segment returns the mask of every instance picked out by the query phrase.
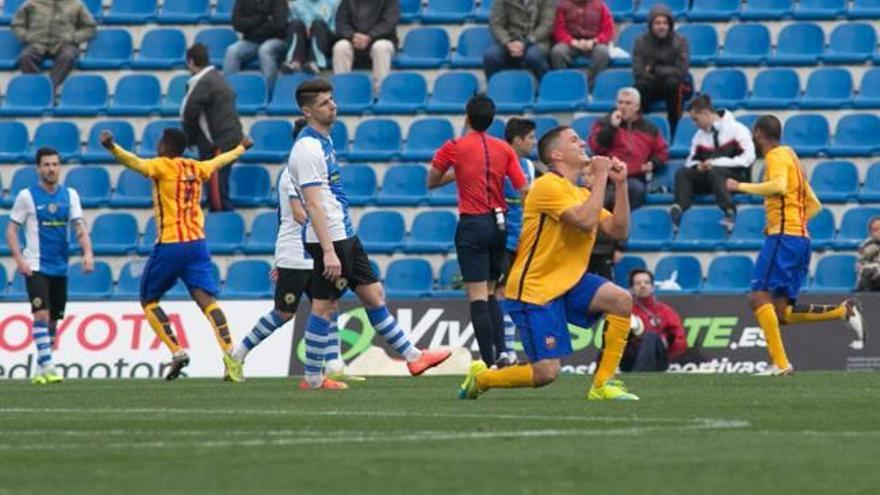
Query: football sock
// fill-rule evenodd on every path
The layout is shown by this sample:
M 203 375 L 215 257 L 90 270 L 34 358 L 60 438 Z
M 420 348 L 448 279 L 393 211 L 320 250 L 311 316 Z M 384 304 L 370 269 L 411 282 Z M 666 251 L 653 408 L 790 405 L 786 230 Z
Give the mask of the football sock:
M 312 313 L 307 321 L 305 331 L 305 355 L 304 370 L 305 380 L 314 388 L 319 387 L 323 381 L 322 370 L 324 357 L 328 342 L 328 334 L 331 322 Z
M 230 353 L 232 346 L 230 334 L 226 318 L 223 312 L 216 302 L 209 305 L 203 312 L 214 330 L 217 341 L 224 353 Z
M 505 313 L 504 316 L 504 327 L 505 345 L 504 349 L 509 355 L 516 352 L 515 351 L 514 347 L 515 343 L 515 339 L 516 327 L 512 319 L 509 314 Z
M 478 301 L 470 302 L 470 311 L 472 324 L 482 360 L 489 366 L 495 365 L 494 336 L 492 319 L 487 301 Z
M 844 320 L 846 317 L 846 307 L 844 304 L 834 305 L 810 304 L 787 306 L 785 312 L 784 319 L 786 324 L 794 324 L 808 322 L 815 322 L 839 320 Z
M 277 329 L 284 325 L 287 320 L 277 311 L 273 310 L 260 317 L 252 329 L 233 350 L 232 357 L 238 361 L 243 361 L 249 352 L 251 350 L 268 337 Z
M 496 354 L 495 356 L 496 360 L 501 357 L 502 353 L 506 351 L 504 320 L 504 314 L 496 296 L 488 296 L 488 304 L 490 315 L 492 319 L 493 341 L 493 345 Z
M 766 303 L 755 310 L 754 314 L 764 334 L 769 354 L 774 365 L 780 369 L 784 369 L 790 366 L 784 347 L 781 336 L 778 318 L 773 305 L 770 303 Z
M 49 368 L 52 364 L 52 344 L 47 322 L 36 320 L 33 323 L 33 338 L 37 351 L 37 361 L 41 371 Z
M 611 314 L 606 314 L 606 330 L 604 334 L 604 348 L 602 352 L 602 356 L 593 381 L 593 387 L 598 388 L 604 386 L 607 380 L 613 377 L 618 367 L 625 348 L 630 327 L 631 318 L 628 316 L 623 316 Z
M 476 385 L 478 390 L 482 391 L 494 388 L 525 388 L 534 387 L 533 372 L 532 368 L 530 364 L 520 364 L 522 365 L 510 366 L 497 370 L 488 370 L 481 373 L 476 376 Z
M 148 322 L 150 326 L 159 338 L 166 346 L 172 354 L 176 354 L 182 350 L 172 329 L 170 321 L 158 303 L 151 303 L 144 307 L 144 311 Z
M 327 347 L 325 348 L 324 359 L 325 363 L 328 362 L 338 360 L 340 359 L 340 345 L 337 315 L 334 315 L 329 323 Z
M 48 332 L 50 336 L 52 348 L 55 349 L 55 339 L 57 331 L 57 320 L 50 320 L 48 324 Z
M 421 352 L 409 340 L 402 328 L 400 328 L 395 318 L 391 315 L 386 306 L 383 305 L 377 308 L 367 309 L 368 318 L 371 324 L 381 337 L 409 362 L 417 361 L 421 356 Z

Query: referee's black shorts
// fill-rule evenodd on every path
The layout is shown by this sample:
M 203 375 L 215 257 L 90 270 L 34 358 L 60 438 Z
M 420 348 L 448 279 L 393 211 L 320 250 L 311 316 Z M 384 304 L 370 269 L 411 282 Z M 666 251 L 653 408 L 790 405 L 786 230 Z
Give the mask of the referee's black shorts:
M 501 275 L 506 241 L 506 232 L 497 227 L 494 214 L 473 215 L 461 214 L 459 220 L 455 236 L 455 243 L 458 261 L 464 282 L 478 282 L 497 281 Z

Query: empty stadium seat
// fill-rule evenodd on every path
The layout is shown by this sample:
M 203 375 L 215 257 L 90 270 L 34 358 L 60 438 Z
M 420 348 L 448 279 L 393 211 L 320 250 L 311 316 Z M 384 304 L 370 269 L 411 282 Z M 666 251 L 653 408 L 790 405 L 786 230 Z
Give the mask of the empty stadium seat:
M 53 101 L 52 83 L 46 75 L 36 74 L 22 74 L 13 77 L 8 83 L 2 106 L 0 106 L 0 116 L 40 116 L 51 109 Z
M 450 62 L 451 68 L 478 68 L 483 66 L 483 55 L 486 50 L 494 44 L 494 39 L 488 27 L 486 26 L 477 26 L 464 29 L 460 32 L 455 52 L 451 57 Z
M 147 115 L 158 111 L 162 96 L 160 83 L 156 76 L 144 74 L 131 74 L 122 77 L 117 82 L 112 102 L 106 111 L 110 115 L 136 115 L 140 116 Z
M 532 108 L 535 92 L 535 85 L 534 80 L 530 72 L 522 70 L 508 70 L 495 73 L 489 80 L 487 94 L 495 103 L 497 113 L 522 113 Z
M 237 74 L 227 75 L 226 78 L 236 95 L 236 107 L 239 113 L 249 115 L 255 114 L 261 111 L 265 108 L 267 101 L 267 93 L 266 84 L 262 75 L 250 73 L 235 73 Z
M 799 0 L 798 4 L 793 11 L 793 19 L 799 19 L 820 20 L 833 19 L 844 14 L 846 10 L 846 0 Z
M 266 261 L 257 259 L 236 260 L 229 265 L 226 277 L 226 281 L 222 291 L 223 297 L 230 299 L 257 299 L 271 297 L 273 289 L 269 276 L 271 266 Z
M 693 66 L 704 66 L 714 62 L 717 55 L 718 47 L 718 37 L 714 26 L 707 24 L 686 24 L 676 28 L 676 31 L 687 39 L 690 51 L 690 64 Z M 710 2 L 729 2 L 737 0 L 706 0 Z
M 108 204 L 113 207 L 124 208 L 144 208 L 152 206 L 152 181 L 134 170 L 128 169 L 124 169 L 120 174 L 116 184 L 115 190 L 111 196 Z
M 399 0 L 400 8 L 400 19 L 401 23 L 410 23 L 419 20 L 421 12 L 422 4 L 421 0 Z
M 464 113 L 466 102 L 479 90 L 479 84 L 475 75 L 467 72 L 448 72 L 440 75 L 434 82 L 433 90 L 426 107 L 427 113 Z
M 612 66 L 629 66 L 631 62 L 631 56 L 636 39 L 646 32 L 646 23 L 634 23 L 627 26 L 621 30 L 616 42 L 617 47 L 621 48 L 629 54 L 627 57 L 613 57 L 611 63 Z
M 785 18 L 790 18 L 793 11 L 794 3 L 792 0 L 750 0 L 744 3 L 739 15 L 742 20 L 781 20 Z
M 0 70 L 11 70 L 17 67 L 19 55 L 22 49 L 22 46 L 19 40 L 15 37 L 11 31 L 7 29 L 0 30 Z M 6 5 L 10 4 L 7 0 Z
M 106 121 L 96 121 L 89 132 L 88 142 L 85 150 L 81 155 L 80 160 L 87 163 L 115 163 L 115 159 L 112 156 L 100 143 L 100 135 L 102 131 L 106 130 L 111 132 L 114 137 L 114 142 L 123 148 L 129 150 L 133 150 L 135 141 L 133 128 L 131 124 L 125 121 L 118 120 Z
M 0 161 L 7 162 L 16 162 L 25 159 L 29 159 L 28 146 L 28 133 L 27 129 L 23 123 L 16 121 L 0 121 Z
M 134 300 L 139 298 L 141 280 L 146 263 L 146 259 L 137 259 L 125 263 L 121 268 L 116 286 L 113 292 L 114 299 L 130 300 Z
M 395 60 L 396 66 L 403 69 L 427 69 L 438 68 L 448 62 L 450 47 L 450 43 L 446 28 L 421 27 L 410 30 L 404 38 L 402 48 Z
M 869 167 L 866 176 L 863 189 L 858 193 L 858 200 L 861 202 L 880 202 L 880 162 L 876 162 Z
M 170 80 L 166 94 L 162 101 L 159 110 L 160 114 L 166 116 L 175 116 L 179 115 L 181 102 L 186 92 L 186 86 L 190 77 L 190 74 L 181 74 L 174 77 Z
M 687 116 L 683 116 L 677 123 L 676 130 L 673 140 L 668 150 L 670 158 L 682 158 L 689 155 L 692 139 L 697 129 L 696 125 L 691 118 Z
M 644 258 L 640 256 L 630 255 L 624 255 L 613 267 L 613 281 L 622 287 L 627 287 L 629 284 L 629 275 L 631 271 L 637 268 L 647 268 L 647 264 Z
M 876 139 L 880 134 L 880 118 L 872 114 L 850 114 L 842 117 L 838 122 L 828 152 L 829 156 L 856 156 L 869 155 L 874 151 L 880 148 Z
M 827 150 L 830 131 L 828 122 L 824 116 L 817 114 L 797 114 L 785 120 L 783 131 L 782 143 L 791 147 L 801 156 L 815 156 Z
M 647 120 L 655 125 L 663 138 L 664 142 L 669 143 L 671 139 L 670 136 L 670 131 L 668 121 L 665 117 L 662 117 L 658 115 L 648 115 Z
M 810 292 L 839 293 L 850 293 L 855 289 L 857 280 L 856 267 L 856 256 L 849 254 L 837 254 L 822 257 L 816 265 L 814 278 L 812 283 L 809 287 Z
M 474 8 L 474 0 L 428 0 L 427 5 L 422 11 L 421 16 L 421 22 L 425 24 L 456 24 L 465 22 L 472 15 Z
M 401 160 L 422 161 L 430 161 L 437 149 L 441 147 L 444 142 L 454 138 L 454 130 L 452 124 L 447 119 L 437 118 L 423 118 L 415 121 L 410 125 L 406 143 L 401 153 Z
M 93 250 L 96 255 L 122 255 L 135 252 L 138 239 L 138 226 L 135 217 L 129 213 L 116 212 L 102 214 L 97 217 L 91 227 L 91 238 Z
M 588 116 L 583 116 L 573 119 L 570 125 L 576 132 L 580 137 L 586 140 L 594 123 L 598 118 L 597 116 L 592 115 Z
M 103 14 L 102 0 L 83 0 L 83 4 L 85 5 L 96 22 L 100 24 Z
M 106 24 L 144 24 L 155 20 L 156 16 L 156 0 L 113 0 L 108 11 L 104 14 L 103 21 Z
M 738 0 L 694 0 L 690 10 L 687 14 L 688 21 L 727 21 L 735 17 L 739 11 L 741 2 Z
M 638 7 L 635 11 L 633 16 L 635 21 L 643 21 L 647 20 L 650 10 L 656 5 L 663 5 L 670 9 L 675 17 L 682 17 L 687 12 L 689 2 L 686 0 L 641 0 Z
M 660 259 L 656 265 L 654 273 L 655 283 L 659 283 L 663 281 L 674 281 L 681 289 L 674 291 L 668 290 L 657 290 L 661 293 L 691 293 L 698 292 L 702 284 L 702 267 L 698 259 L 693 256 L 687 255 L 677 255 L 673 256 L 666 256 Z
M 16 197 L 21 190 L 38 184 L 38 175 L 35 167 L 31 166 L 16 169 L 12 177 L 12 180 L 9 186 L 9 192 L 3 199 L 3 206 L 8 208 L 12 206 Z
M 430 191 L 428 197 L 428 204 L 432 206 L 456 206 L 458 203 L 457 186 L 455 181 L 451 182 Z
M 180 121 L 171 119 L 162 119 L 151 121 L 145 126 L 140 142 L 139 149 L 137 155 L 144 157 L 152 157 L 156 156 L 156 151 L 157 145 L 165 128 L 174 128 L 181 129 Z
M 65 185 L 74 189 L 78 192 L 82 205 L 87 208 L 101 206 L 105 205 L 109 202 L 111 189 L 111 183 L 109 174 L 105 168 L 98 166 L 81 166 L 74 167 L 67 171 L 65 178 Z
M 654 173 L 652 180 L 649 185 L 649 191 L 646 197 L 646 204 L 652 205 L 663 204 L 671 204 L 673 200 L 674 179 L 677 172 L 683 165 L 681 161 L 671 161 Z
M 217 24 L 227 24 L 231 22 L 231 15 L 235 0 L 217 0 L 214 10 L 209 16 L 209 22 Z
M 78 62 L 79 67 L 83 69 L 121 69 L 127 67 L 131 60 L 133 49 L 133 42 L 130 33 L 124 29 L 100 29 L 88 44 L 85 52 Z
M 102 76 L 82 74 L 78 74 L 70 77 L 66 80 L 61 89 L 61 93 L 58 105 L 53 110 L 53 114 L 61 116 L 91 116 L 104 111 L 107 107 L 108 99 L 108 89 L 106 81 Z
M 205 232 L 208 246 L 211 252 L 215 254 L 232 254 L 242 249 L 245 239 L 245 227 L 243 219 L 237 212 L 213 212 L 206 215 L 205 222 Z
M 266 108 L 267 115 L 297 115 L 301 113 L 298 105 L 295 99 L 295 94 L 296 90 L 301 83 L 314 77 L 307 73 L 301 72 L 292 74 L 284 75 L 276 79 L 271 100 Z
M 667 210 L 658 208 L 641 208 L 632 212 L 630 226 L 630 236 L 626 246 L 630 250 L 658 250 L 667 248 L 672 240 L 673 226 Z
M 249 236 L 242 250 L 247 254 L 274 254 L 279 224 L 279 214 L 275 211 L 265 211 L 258 214 L 253 220 Z
M 425 211 L 418 214 L 413 221 L 410 234 L 403 247 L 404 253 L 445 253 L 454 248 L 454 240 L 457 223 L 456 215 L 448 211 Z
M 713 250 L 719 248 L 722 244 L 726 235 L 725 227 L 720 223 L 724 217 L 720 209 L 713 207 L 705 208 L 692 208 L 684 212 L 681 222 L 680 230 L 676 239 L 669 245 L 672 250 Z
M 486 130 L 487 134 L 500 139 L 504 139 L 505 125 L 506 125 L 503 120 L 496 117 L 490 125 L 489 129 Z M 466 133 L 463 129 L 463 135 Z
M 361 241 L 365 250 L 370 253 L 392 253 L 402 248 L 405 232 L 403 215 L 395 211 L 380 210 L 367 212 L 361 218 L 357 230 L 357 234 Z
M 463 288 L 460 288 L 462 282 L 461 278 L 460 267 L 456 259 L 449 259 L 442 264 L 439 272 L 437 288 L 431 292 L 431 296 L 437 298 L 462 298 L 465 294 Z
M 377 178 L 374 170 L 370 165 L 350 164 L 341 168 L 341 175 L 342 187 L 350 204 L 354 206 L 362 206 L 374 203 L 377 189 Z
M 348 130 L 344 123 L 340 120 L 337 120 L 330 129 L 330 137 L 333 142 L 334 148 L 337 158 L 343 158 L 347 156 L 348 150 Z
M 745 102 L 748 92 L 748 83 L 744 72 L 738 69 L 717 69 L 708 72 L 703 78 L 700 93 L 709 95 L 713 103 L 716 108 L 724 108 L 732 110 L 739 108 Z
M 78 128 L 73 122 L 54 120 L 44 122 L 39 125 L 35 131 L 33 139 L 33 151 L 43 147 L 51 147 L 58 151 L 62 160 L 78 159 L 81 151 L 80 146 L 80 137 Z
M 433 275 L 431 265 L 426 259 L 394 259 L 388 266 L 384 281 L 384 285 L 387 296 L 392 299 L 415 299 L 430 296 L 433 284 Z
M 141 43 L 139 52 L 130 63 L 133 69 L 156 69 L 165 70 L 175 68 L 184 68 L 185 62 L 186 40 L 182 31 L 171 28 L 166 29 L 153 29 L 145 34 Z
M 396 165 L 388 169 L 384 176 L 381 189 L 376 198 L 376 203 L 381 206 L 401 205 L 414 206 L 427 201 L 427 167 L 420 164 L 405 165 Z
M 7 300 L 7 296 L 8 276 L 5 267 L 2 265 L 0 265 L 0 301 Z
M 837 68 L 820 68 L 810 73 L 805 92 L 800 102 L 800 107 L 806 109 L 835 109 L 850 106 L 853 89 L 853 81 L 849 70 Z
M 112 272 L 109 264 L 99 260 L 94 262 L 94 270 L 90 273 L 85 273 L 80 262 L 73 264 L 69 267 L 67 284 L 69 298 L 73 300 L 101 300 L 109 298 L 112 292 L 113 286 L 113 281 Z
M 375 114 L 414 114 L 424 109 L 428 97 L 427 83 L 424 77 L 416 72 L 393 72 L 382 81 L 378 99 L 371 109 Z
M 787 109 L 796 107 L 800 93 L 800 82 L 797 73 L 791 69 L 771 69 L 759 72 L 755 79 L 751 96 L 745 103 L 745 108 L 756 109 Z
M 10 222 L 10 216 L 7 214 L 2 214 L 0 217 L 0 230 L 1 228 L 5 239 L 6 232 Z M 8 243 L 4 242 L 0 244 L 0 256 L 9 256 L 11 252 Z M 19 240 L 23 242 L 19 246 L 25 245 L 23 243 L 24 240 L 21 227 L 18 229 L 19 236 Z
M 776 52 L 767 62 L 771 65 L 815 65 L 820 59 L 825 46 L 824 32 L 820 26 L 814 23 L 794 23 L 783 27 L 778 36 Z
M 229 197 L 237 206 L 252 207 L 275 204 L 275 199 L 272 193 L 270 175 L 266 169 L 258 165 L 234 164 L 230 172 L 229 187 Z
M 847 13 L 847 17 L 850 19 L 880 19 L 880 0 L 854 0 Z
M 836 203 L 844 203 L 851 200 L 855 200 L 858 192 L 858 172 L 855 165 L 851 162 L 842 160 L 820 162 L 813 170 L 810 183 L 819 200 L 823 202 Z
M 828 208 L 824 208 L 808 221 L 808 229 L 811 239 L 811 249 L 825 249 L 831 246 L 835 233 L 835 222 L 833 213 Z
M 833 246 L 837 249 L 855 249 L 868 236 L 868 223 L 871 219 L 880 215 L 880 207 L 858 207 L 849 209 L 846 211 L 841 221 L 839 232 L 833 241 Z
M 3 8 L 0 12 L 0 23 L 5 25 L 10 24 L 13 17 L 16 12 L 24 2 L 26 0 L 5 0 Z
M 536 112 L 556 112 L 565 111 L 569 112 L 577 110 L 585 106 L 588 93 L 587 86 L 587 80 L 583 72 L 578 70 L 556 70 L 547 73 L 540 82 L 538 98 L 534 108 Z
M 836 26 L 830 36 L 829 45 L 821 60 L 826 63 L 845 64 L 859 64 L 870 60 L 877 45 L 877 38 L 874 26 L 867 23 L 843 23 Z
M 351 161 L 388 161 L 395 157 L 399 154 L 401 139 L 401 133 L 400 128 L 396 120 L 386 119 L 374 119 L 361 121 L 356 130 L 353 146 L 347 155 Z
M 615 107 L 616 103 L 617 94 L 619 90 L 625 87 L 631 87 L 633 84 L 632 72 L 628 70 L 610 70 L 601 72 L 596 78 L 596 81 L 593 89 L 591 101 L 585 106 L 589 111 L 602 112 L 609 111 Z
M 754 23 L 734 24 L 727 32 L 722 50 L 715 62 L 719 65 L 759 65 L 765 63 L 769 57 L 771 44 L 769 30 L 763 25 Z
M 762 247 L 764 240 L 764 231 L 766 214 L 763 208 L 755 207 L 751 208 L 742 208 L 737 211 L 735 223 L 733 230 L 729 237 L 724 244 L 727 250 L 757 250 Z
M 865 72 L 862 77 L 858 95 L 853 99 L 853 105 L 857 108 L 880 108 L 880 68 L 873 68 Z M 3 110 L 0 110 L 1 115 Z
M 334 100 L 338 107 L 339 114 L 360 114 L 369 109 L 372 104 L 372 87 L 370 78 L 367 74 L 361 73 L 348 73 L 344 74 L 333 75 L 330 80 L 334 88 Z
M 723 255 L 714 258 L 709 266 L 706 281 L 702 289 L 703 293 L 729 294 L 746 293 L 749 288 L 754 265 L 752 259 L 743 255 Z
M 238 40 L 238 35 L 234 30 L 227 27 L 220 27 L 216 28 L 210 28 L 199 31 L 195 36 L 194 43 L 200 43 L 206 46 L 208 50 L 210 62 L 215 67 L 222 67 L 227 48 Z
M 209 0 L 163 0 L 163 4 L 156 17 L 156 21 L 161 24 L 195 24 L 207 19 L 209 14 Z
M 251 126 L 249 134 L 254 143 L 253 147 L 242 156 L 241 160 L 252 162 L 270 162 L 275 163 L 285 161 L 290 153 L 293 143 L 292 133 L 293 125 L 286 120 L 276 120 L 266 119 L 257 121 Z
M 137 253 L 140 255 L 149 255 L 157 239 L 157 228 L 155 218 L 152 216 L 148 218 L 142 237 L 137 247 Z

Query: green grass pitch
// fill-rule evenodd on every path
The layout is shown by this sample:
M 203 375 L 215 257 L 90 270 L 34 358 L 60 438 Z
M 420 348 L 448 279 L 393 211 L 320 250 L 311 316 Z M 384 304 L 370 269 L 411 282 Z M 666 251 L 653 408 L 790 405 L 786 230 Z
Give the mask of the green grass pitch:
M 880 493 L 880 373 L 801 373 L 791 377 L 772 378 L 720 375 L 636 375 L 624 377 L 642 401 L 629 403 L 594 402 L 583 399 L 588 378 L 568 376 L 541 390 L 493 391 L 474 402 L 455 399 L 458 378 L 374 378 L 345 392 L 300 392 L 292 379 L 253 379 L 241 385 L 212 380 L 148 381 L 69 381 L 57 386 L 36 387 L 24 382 L 0 382 L 0 494 L 47 493 L 175 493 L 528 494 L 835 494 Z

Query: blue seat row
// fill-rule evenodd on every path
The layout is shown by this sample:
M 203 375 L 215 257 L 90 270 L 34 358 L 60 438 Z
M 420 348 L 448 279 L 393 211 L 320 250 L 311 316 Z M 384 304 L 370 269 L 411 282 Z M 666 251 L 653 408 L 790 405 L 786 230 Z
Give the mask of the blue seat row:
M 211 9 L 211 0 L 163 0 L 160 8 L 158 0 L 113 0 L 105 12 L 102 0 L 83 0 L 85 4 L 98 23 L 127 25 L 132 24 L 143 24 L 155 22 L 161 24 L 192 24 L 204 22 L 227 24 L 231 21 L 231 13 L 235 0 L 217 0 L 215 7 Z M 6 0 L 0 15 L 0 24 L 9 24 L 15 12 L 25 0 Z

